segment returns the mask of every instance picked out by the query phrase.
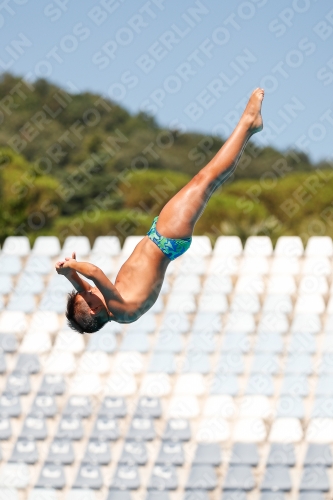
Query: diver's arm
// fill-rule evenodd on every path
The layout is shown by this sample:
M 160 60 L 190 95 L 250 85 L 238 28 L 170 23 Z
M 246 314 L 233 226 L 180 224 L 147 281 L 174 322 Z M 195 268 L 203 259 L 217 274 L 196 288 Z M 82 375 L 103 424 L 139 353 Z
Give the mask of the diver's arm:
M 71 283 L 78 292 L 87 291 L 91 289 L 91 285 L 86 281 L 81 278 L 73 268 L 73 266 L 63 265 L 69 261 L 73 261 L 76 262 L 76 255 L 74 251 L 71 259 L 67 258 L 63 261 L 57 262 L 55 267 L 58 274 L 65 276 Z

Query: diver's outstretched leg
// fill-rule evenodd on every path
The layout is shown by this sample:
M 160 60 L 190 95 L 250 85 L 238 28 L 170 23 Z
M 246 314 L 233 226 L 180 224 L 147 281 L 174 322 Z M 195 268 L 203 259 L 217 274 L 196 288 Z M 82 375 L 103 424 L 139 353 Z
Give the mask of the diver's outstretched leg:
M 261 114 L 261 107 L 264 96 L 264 89 L 257 88 L 252 94 L 240 120 L 232 134 L 212 160 L 194 176 L 192 180 L 177 193 L 164 207 L 159 215 L 156 227 L 157 231 L 165 237 L 178 239 L 179 238 L 188 238 L 192 236 L 194 225 L 202 213 L 209 199 L 213 193 L 233 172 L 250 137 L 255 133 L 262 130 L 263 126 Z

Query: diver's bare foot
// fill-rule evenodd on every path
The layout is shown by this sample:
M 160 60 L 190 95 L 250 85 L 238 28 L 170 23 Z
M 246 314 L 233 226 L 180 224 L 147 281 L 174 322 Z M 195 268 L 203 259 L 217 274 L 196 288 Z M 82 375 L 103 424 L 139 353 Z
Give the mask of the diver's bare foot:
M 244 121 L 251 135 L 260 131 L 263 129 L 263 122 L 261 114 L 261 107 L 264 96 L 264 89 L 258 88 L 253 91 L 246 107 L 242 116 L 241 121 Z

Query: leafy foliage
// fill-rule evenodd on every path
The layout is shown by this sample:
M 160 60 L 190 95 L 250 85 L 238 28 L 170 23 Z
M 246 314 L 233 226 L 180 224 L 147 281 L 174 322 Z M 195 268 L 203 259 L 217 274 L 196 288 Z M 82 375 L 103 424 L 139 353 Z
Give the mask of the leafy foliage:
M 120 106 L 101 96 L 88 92 L 77 94 L 60 88 L 42 78 L 31 84 L 4 72 L 0 77 L 0 92 L 8 105 L 2 108 L 0 116 L 0 243 L 11 234 L 27 234 L 32 242 L 39 234 L 57 234 L 63 240 L 68 234 L 87 234 L 92 241 L 98 234 L 116 234 L 123 239 L 130 234 L 142 234 L 148 230 L 153 218 L 170 198 L 214 156 L 225 142 L 221 138 L 160 128 L 153 118 L 142 113 L 133 116 Z M 270 147 L 261 148 L 249 142 L 234 175 L 220 191 L 214 194 L 196 226 L 195 234 L 207 234 L 213 239 L 222 234 L 239 234 L 243 240 L 251 234 L 268 234 L 275 240 L 280 234 L 301 234 L 304 240 L 311 234 L 333 234 L 329 217 L 332 198 L 333 181 L 330 177 L 332 165 L 323 162 L 317 169 L 303 152 L 290 151 L 283 154 Z

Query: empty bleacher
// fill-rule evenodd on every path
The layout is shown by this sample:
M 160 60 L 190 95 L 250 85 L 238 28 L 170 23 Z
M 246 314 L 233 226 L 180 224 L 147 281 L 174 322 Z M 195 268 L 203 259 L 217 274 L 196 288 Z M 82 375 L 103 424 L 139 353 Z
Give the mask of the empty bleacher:
M 98 237 L 91 248 L 87 237 L 68 237 L 62 248 L 57 237 L 39 237 L 31 250 L 27 237 L 7 237 L 0 252 L 0 500 L 327 500 L 333 497 L 333 282 L 332 278 L 333 246 L 330 237 L 310 237 L 305 249 L 299 237 L 280 237 L 274 250 L 269 237 L 249 237 L 244 247 L 238 237 L 218 237 L 213 249 L 207 236 L 194 237 L 190 251 L 169 265 L 160 296 L 150 311 L 132 325 L 110 323 L 97 333 L 83 336 L 69 329 L 65 322 L 66 296 L 73 286 L 54 270 L 54 262 L 76 250 L 77 259 L 96 263 L 112 280 L 141 237 L 128 237 L 122 248 L 116 236 Z

